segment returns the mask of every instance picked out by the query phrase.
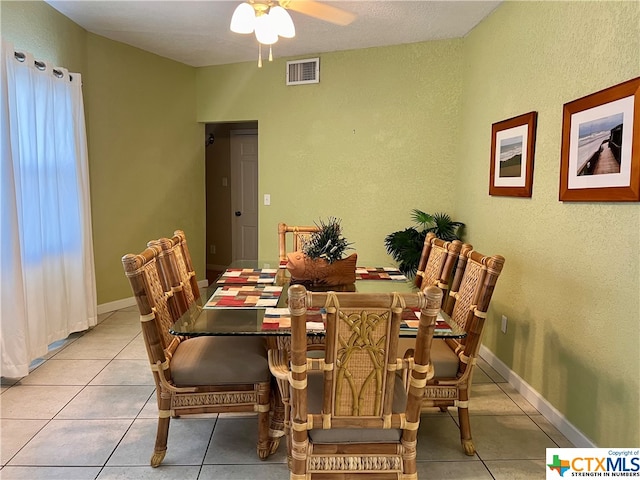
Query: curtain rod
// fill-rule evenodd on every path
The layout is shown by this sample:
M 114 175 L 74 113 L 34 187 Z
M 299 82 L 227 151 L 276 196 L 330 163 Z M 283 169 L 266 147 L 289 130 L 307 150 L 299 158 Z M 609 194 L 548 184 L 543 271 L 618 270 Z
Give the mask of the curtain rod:
M 26 55 L 21 52 L 14 52 L 14 56 L 18 61 L 23 62 L 26 60 Z M 44 72 L 46 65 L 44 62 L 38 60 L 34 60 L 35 67 Z M 58 78 L 62 78 L 64 75 L 62 71 L 54 68 L 53 67 L 52 71 L 54 75 Z M 70 73 L 69 77 L 70 81 L 74 78 L 72 76 Z

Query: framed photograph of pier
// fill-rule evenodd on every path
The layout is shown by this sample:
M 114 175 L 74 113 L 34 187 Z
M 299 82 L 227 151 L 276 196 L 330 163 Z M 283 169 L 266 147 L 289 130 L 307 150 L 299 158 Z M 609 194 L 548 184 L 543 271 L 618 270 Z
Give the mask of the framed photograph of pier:
M 499 196 L 532 197 L 534 155 L 537 117 L 537 112 L 533 111 L 507 120 L 492 124 L 492 130 L 490 176 L 489 195 Z
M 563 118 L 559 201 L 617 202 L 630 201 L 635 202 L 640 201 L 640 76 L 630 80 L 565 104 L 563 108 Z

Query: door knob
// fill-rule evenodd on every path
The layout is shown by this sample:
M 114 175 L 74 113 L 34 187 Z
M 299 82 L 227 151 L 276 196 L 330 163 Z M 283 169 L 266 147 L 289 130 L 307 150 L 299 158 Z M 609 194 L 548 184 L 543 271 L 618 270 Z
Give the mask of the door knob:
M 239 217 L 240 215 L 241 217 L 241 211 L 236 211 L 235 214 L 235 216 Z

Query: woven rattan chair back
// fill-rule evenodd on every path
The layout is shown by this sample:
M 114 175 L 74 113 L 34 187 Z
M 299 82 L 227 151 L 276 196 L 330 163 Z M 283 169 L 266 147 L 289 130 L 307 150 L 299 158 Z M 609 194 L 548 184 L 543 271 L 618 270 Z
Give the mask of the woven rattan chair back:
M 199 337 L 185 339 L 169 334 L 175 316 L 184 307 L 185 301 L 180 290 L 174 288 L 181 283 L 178 278 L 176 260 L 170 238 L 149 242 L 149 246 L 141 254 L 127 254 L 122 259 L 125 274 L 129 280 L 139 309 L 143 337 L 155 382 L 158 407 L 158 424 L 154 450 L 150 463 L 152 467 L 158 467 L 166 455 L 170 418 L 187 415 L 209 413 L 240 412 L 258 412 L 258 454 L 261 459 L 267 458 L 272 449 L 269 433 L 270 393 L 270 379 L 264 346 L 259 337 L 254 337 L 252 343 L 245 339 L 224 340 L 227 337 Z M 252 369 L 250 374 L 243 373 L 248 369 L 241 363 L 244 356 L 257 364 L 263 362 L 263 370 L 258 366 Z M 233 365 L 225 365 L 230 372 L 222 380 L 215 368 L 227 361 Z M 175 376 L 173 370 L 180 371 L 180 380 Z M 246 383 L 241 383 L 235 378 L 247 378 Z M 185 379 L 194 379 L 192 384 L 185 384 Z M 225 347 L 231 341 L 233 345 Z
M 448 298 L 448 292 L 451 285 L 462 246 L 462 244 L 459 240 L 449 241 L 445 241 L 436 237 L 434 233 L 428 232 L 425 239 L 421 256 L 414 282 L 416 286 L 422 290 L 430 286 L 436 286 L 442 290 L 444 299 Z M 406 355 L 412 356 L 415 343 L 415 339 L 404 337 L 399 339 L 399 354 Z
M 458 412 L 462 446 L 468 455 L 473 455 L 475 451 L 471 435 L 468 408 L 473 372 L 477 359 L 489 305 L 497 280 L 503 268 L 505 259 L 501 255 L 487 256 L 473 250 L 471 246 L 464 244 L 462 248 L 446 308 L 452 320 L 467 332 L 466 338 L 460 339 L 434 340 L 433 357 L 435 376 L 426 387 L 423 407 L 440 407 L 444 412 L 450 406 L 458 406 Z M 445 363 L 457 365 L 457 371 L 443 374 Z
M 429 357 L 436 317 L 441 305 L 442 293 L 436 286 L 415 294 L 389 294 L 318 292 L 307 292 L 302 285 L 289 287 L 289 305 L 292 321 L 291 358 L 289 379 L 292 390 L 291 425 L 291 479 L 322 478 L 335 474 L 336 478 L 351 478 L 359 475 L 395 479 L 416 479 L 416 436 L 419 423 L 420 403 L 426 382 L 432 373 Z M 397 341 L 404 308 L 417 308 L 421 310 L 414 363 L 407 395 L 398 372 L 404 365 L 397 355 Z M 326 352 L 324 360 L 307 358 L 306 308 L 324 308 L 326 312 Z M 309 368 L 322 371 L 321 391 L 309 391 Z M 321 395 L 321 411 L 309 411 L 310 397 L 314 393 Z M 406 396 L 406 403 L 397 403 L 399 393 Z
M 434 233 L 430 232 L 426 235 L 415 279 L 415 285 L 419 288 L 423 289 L 428 286 L 435 285 L 442 289 L 445 297 L 452 282 L 455 265 L 461 250 L 462 244 L 458 239 L 450 242 L 437 238 Z
M 193 267 L 188 247 L 185 233 L 181 230 L 176 230 L 171 238 L 163 238 L 149 242 L 148 246 L 155 246 L 161 250 L 160 257 L 160 264 L 163 270 L 167 274 L 161 275 L 166 285 L 171 287 L 178 297 L 175 302 L 178 307 L 178 314 L 180 315 L 185 312 L 187 308 L 195 303 L 200 297 L 200 292 L 197 281 L 196 273 Z
M 319 227 L 315 226 L 291 226 L 284 223 L 278 223 L 278 230 L 279 261 L 282 263 L 287 261 L 287 253 L 298 251 L 302 249 L 303 241 L 313 233 L 319 231 Z
M 170 334 L 169 330 L 173 323 L 171 296 L 166 293 L 161 278 L 158 258 L 160 251 L 157 247 L 149 247 L 138 255 L 128 254 L 123 257 L 122 261 L 126 276 L 128 277 L 140 312 L 144 338 L 152 364 L 165 362 L 167 353 L 170 354 L 180 340 Z

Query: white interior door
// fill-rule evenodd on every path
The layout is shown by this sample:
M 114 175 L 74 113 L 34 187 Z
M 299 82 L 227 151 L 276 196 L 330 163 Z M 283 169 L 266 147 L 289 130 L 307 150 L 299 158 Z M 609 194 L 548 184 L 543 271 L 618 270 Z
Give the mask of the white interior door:
M 257 260 L 258 218 L 258 136 L 256 130 L 239 130 L 231 132 L 231 176 L 232 198 L 232 260 Z

